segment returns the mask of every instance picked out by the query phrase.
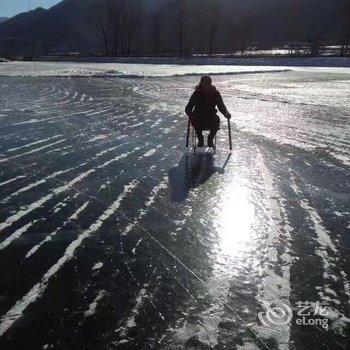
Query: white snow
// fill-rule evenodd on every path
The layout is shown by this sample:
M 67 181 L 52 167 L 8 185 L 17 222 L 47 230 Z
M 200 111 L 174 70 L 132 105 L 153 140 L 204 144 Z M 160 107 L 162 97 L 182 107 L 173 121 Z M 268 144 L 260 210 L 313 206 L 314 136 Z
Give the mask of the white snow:
M 100 290 L 102 291 L 99 291 L 96 297 L 93 302 L 89 305 L 89 309 L 85 312 L 85 317 L 89 317 L 95 314 L 97 306 L 98 306 L 98 302 L 104 297 L 106 292 L 104 290 Z
M 59 135 L 55 135 L 51 137 L 43 139 L 27 144 L 18 147 L 12 148 L 7 150 L 7 152 L 12 152 L 16 151 L 20 149 L 31 147 L 31 146 L 46 142 L 47 141 L 57 138 L 62 137 L 62 136 L 60 133 Z
M 92 270 L 97 270 L 102 268 L 104 264 L 101 262 L 97 262 L 92 268 Z
M 26 259 L 33 255 L 41 246 L 47 242 L 51 241 L 54 236 L 63 228 L 70 222 L 77 219 L 80 213 L 85 210 L 89 203 L 89 202 L 90 201 L 86 202 L 73 213 L 68 219 L 69 220 L 64 221 L 61 226 L 58 227 L 53 231 L 49 234 L 41 241 L 28 251 L 28 252 L 25 256 Z
M 86 171 L 67 183 L 57 188 L 49 194 L 30 204 L 26 207 L 21 209 L 15 214 L 6 219 L 4 222 L 0 223 L 0 231 L 10 226 L 15 222 L 40 207 L 55 196 L 64 192 L 70 189 L 77 183 L 78 183 L 85 178 L 98 169 L 102 169 L 114 162 L 127 157 L 131 154 L 140 149 L 139 147 L 135 147 L 132 151 L 124 153 L 115 157 L 115 158 L 109 160 L 95 168 Z
M 15 305 L 2 317 L 0 325 L 0 337 L 20 318 L 27 307 L 43 295 L 51 278 L 62 268 L 65 263 L 73 258 L 75 252 L 84 240 L 90 237 L 94 233 L 99 230 L 105 221 L 115 214 L 124 198 L 137 187 L 138 181 L 135 180 L 124 186 L 124 191 L 119 196 L 111 205 L 87 230 L 82 233 L 67 247 L 65 252 L 61 258 L 45 273 L 40 282 L 33 286 L 29 292 L 21 299 L 17 301 Z
M 14 182 L 19 179 L 24 178 L 27 176 L 25 175 L 22 175 L 18 176 L 14 178 L 7 180 L 1 183 L 0 182 L 0 187 L 4 186 L 10 183 Z
M 179 59 L 163 60 L 159 61 L 145 58 L 139 59 L 133 63 L 106 63 L 90 62 L 86 63 L 78 62 L 14 62 L 4 63 L 0 65 L 0 76 L 51 76 L 112 77 L 156 77 L 213 74 L 229 74 L 246 73 L 267 72 L 291 70 L 308 70 L 339 73 L 350 73 L 350 59 L 344 58 L 307 58 L 301 59 L 291 58 L 279 59 L 275 58 L 267 59 L 252 58 L 238 59 L 225 58 L 215 59 L 198 58 L 185 60 Z M 160 64 L 151 64 L 155 62 L 160 62 Z M 31 122 L 37 122 L 36 119 Z
M 21 157 L 25 155 L 29 155 L 40 151 L 44 149 L 48 148 L 57 144 L 59 144 L 66 141 L 66 139 L 62 139 L 52 143 L 35 149 L 21 154 L 16 155 L 11 157 L 5 158 L 0 159 L 0 163 L 11 160 L 15 159 L 19 157 Z
M 34 220 L 32 221 L 18 229 L 4 240 L 0 244 L 0 250 L 2 250 L 8 246 L 13 240 L 17 239 L 24 233 L 32 226 L 37 222 L 38 222 L 38 220 Z

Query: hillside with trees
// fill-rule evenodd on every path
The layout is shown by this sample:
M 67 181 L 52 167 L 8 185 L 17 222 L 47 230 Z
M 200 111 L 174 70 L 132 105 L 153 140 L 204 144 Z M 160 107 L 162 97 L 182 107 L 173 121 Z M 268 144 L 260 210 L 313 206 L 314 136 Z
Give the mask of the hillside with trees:
M 11 41 L 11 47 L 16 46 L 14 51 L 19 50 L 30 42 L 29 47 L 40 47 L 40 53 L 58 51 L 75 51 L 85 54 L 98 54 L 110 56 L 137 56 L 141 55 L 162 56 L 189 56 L 195 54 L 215 55 L 244 52 L 248 48 L 268 49 L 275 47 L 295 47 L 305 44 L 310 46 L 310 54 L 317 55 L 322 45 L 341 45 L 343 55 L 349 54 L 350 28 L 350 0 L 215 0 L 65 0 L 48 10 L 39 8 L 33 11 L 16 16 L 0 24 L 0 40 Z

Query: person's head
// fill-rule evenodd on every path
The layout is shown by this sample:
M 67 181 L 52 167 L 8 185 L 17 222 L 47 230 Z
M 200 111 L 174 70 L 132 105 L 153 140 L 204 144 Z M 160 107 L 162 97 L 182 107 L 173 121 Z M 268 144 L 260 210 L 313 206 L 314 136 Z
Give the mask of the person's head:
M 199 85 L 204 88 L 208 88 L 212 86 L 212 80 L 210 76 L 202 76 L 200 80 L 200 84 Z

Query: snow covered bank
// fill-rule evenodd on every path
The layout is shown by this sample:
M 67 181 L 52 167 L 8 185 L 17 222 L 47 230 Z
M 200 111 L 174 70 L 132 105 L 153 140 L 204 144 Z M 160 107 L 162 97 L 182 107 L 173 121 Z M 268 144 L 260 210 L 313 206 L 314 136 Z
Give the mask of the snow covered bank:
M 250 66 L 281 66 L 314 67 L 350 67 L 350 57 L 307 57 L 301 58 L 285 57 L 278 57 L 262 58 L 256 57 L 244 58 L 246 57 L 239 58 L 217 57 L 213 58 L 207 57 L 185 58 L 144 57 L 47 57 L 37 60 L 40 61 L 74 62 L 97 63 L 121 63 L 144 64 L 166 64 L 189 65 L 227 65 Z

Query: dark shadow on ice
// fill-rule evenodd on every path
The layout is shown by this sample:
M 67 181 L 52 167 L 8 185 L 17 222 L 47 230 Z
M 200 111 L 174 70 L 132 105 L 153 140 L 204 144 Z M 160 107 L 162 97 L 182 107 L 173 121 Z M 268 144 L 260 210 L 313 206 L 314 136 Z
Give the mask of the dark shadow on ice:
M 230 159 L 232 154 L 230 153 L 229 153 L 222 167 L 220 167 L 220 171 L 218 172 L 223 173 L 224 173 L 224 171 Z
M 209 153 L 197 154 L 185 153 L 178 164 L 174 167 L 168 170 L 169 185 L 171 190 L 171 200 L 174 202 L 180 202 L 186 199 L 191 189 L 205 183 L 213 174 L 218 173 L 223 174 L 226 166 L 231 156 L 231 152 L 228 156 L 222 167 L 218 167 L 214 165 L 214 158 L 213 154 Z

